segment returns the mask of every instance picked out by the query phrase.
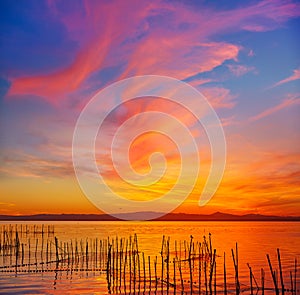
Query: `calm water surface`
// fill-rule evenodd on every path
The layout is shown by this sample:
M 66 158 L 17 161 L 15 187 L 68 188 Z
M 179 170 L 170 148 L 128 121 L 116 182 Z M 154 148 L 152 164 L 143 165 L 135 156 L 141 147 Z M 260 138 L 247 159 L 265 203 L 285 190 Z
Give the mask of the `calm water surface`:
M 223 253 L 226 252 L 227 257 L 228 281 L 233 275 L 233 265 L 231 255 L 231 250 L 238 242 L 239 256 L 240 279 L 242 283 L 249 284 L 249 271 L 247 263 L 251 265 L 255 277 L 260 281 L 260 270 L 264 267 L 266 274 L 266 284 L 272 284 L 266 257 L 267 252 L 270 256 L 275 269 L 278 268 L 276 248 L 280 248 L 283 270 L 287 287 L 290 286 L 289 274 L 290 270 L 294 270 L 294 262 L 296 257 L 300 261 L 300 223 L 296 222 L 51 222 L 55 227 L 55 235 L 59 241 L 66 242 L 73 240 L 83 240 L 96 238 L 101 239 L 119 237 L 127 238 L 131 235 L 137 234 L 140 249 L 147 256 L 155 257 L 160 255 L 162 236 L 170 237 L 170 245 L 173 250 L 175 239 L 179 245 L 179 242 L 185 240 L 189 241 L 192 234 L 194 241 L 202 241 L 204 235 L 211 233 L 213 246 L 217 251 L 217 267 L 223 268 Z M 104 272 L 91 271 L 87 272 L 54 272 L 46 272 L 28 273 L 0 272 L 0 294 L 108 294 L 106 276 Z M 22 226 L 33 224 L 33 222 L 26 222 Z M 117 290 L 113 290 L 113 294 L 120 294 Z M 147 290 L 144 294 L 155 294 Z M 300 280 L 297 279 L 297 286 L 300 287 Z M 1 222 L 0 221 L 0 226 L 8 223 Z M 170 288 L 169 294 L 174 294 Z M 17 222 L 12 224 L 22 224 Z M 161 294 L 158 290 L 156 294 Z M 300 274 L 298 270 L 298 278 Z M 135 294 L 139 294 L 137 290 Z

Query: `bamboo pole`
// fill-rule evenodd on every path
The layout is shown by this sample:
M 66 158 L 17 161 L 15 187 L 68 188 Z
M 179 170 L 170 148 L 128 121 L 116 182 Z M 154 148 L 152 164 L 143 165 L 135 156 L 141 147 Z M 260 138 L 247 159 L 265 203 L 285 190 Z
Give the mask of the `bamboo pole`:
M 231 249 L 233 262 L 234 263 L 235 275 L 236 294 L 238 295 L 240 292 L 239 274 L 238 265 L 238 247 L 236 242 L 236 257 L 233 250 L 234 249 Z
M 212 280 L 214 271 L 215 263 L 216 253 L 216 249 L 214 249 L 214 252 L 212 257 L 212 261 L 210 267 L 209 283 L 209 287 L 210 293 L 212 295 Z
M 157 289 L 158 280 L 157 273 L 157 255 L 155 258 L 154 264 L 155 278 L 155 289 Z
M 151 287 L 151 260 L 149 255 L 147 259 L 148 259 L 148 270 L 149 284 Z
M 216 264 L 216 260 L 214 263 L 214 295 L 216 295 L 216 288 L 217 290 L 216 285 L 216 275 L 217 271 Z
M 190 291 L 192 295 L 193 292 L 193 281 L 192 266 L 191 255 L 192 247 L 193 237 L 191 234 L 190 239 L 190 244 L 188 254 L 189 271 L 190 277 Z
M 58 247 L 58 240 L 56 236 L 55 239 L 55 243 L 56 257 L 56 262 L 60 261 L 59 260 Z
M 279 292 L 276 279 L 275 271 L 273 271 L 273 269 L 270 259 L 269 254 L 267 254 L 267 258 L 271 274 L 273 281 L 276 294 L 277 295 L 279 295 Z
M 277 248 L 277 255 L 279 267 L 280 274 L 280 278 L 281 284 L 282 293 L 283 295 L 285 290 L 284 285 L 283 279 L 282 268 L 281 261 L 280 252 L 279 248 Z
M 227 288 L 226 273 L 226 260 L 225 251 L 224 253 L 224 261 L 223 266 L 224 282 L 224 295 L 227 295 Z

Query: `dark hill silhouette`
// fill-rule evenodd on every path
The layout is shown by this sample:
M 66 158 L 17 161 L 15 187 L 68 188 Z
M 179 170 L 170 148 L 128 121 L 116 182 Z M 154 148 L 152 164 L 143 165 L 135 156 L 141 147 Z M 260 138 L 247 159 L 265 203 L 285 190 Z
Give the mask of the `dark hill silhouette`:
M 115 215 L 119 218 L 111 216 L 107 214 L 48 214 L 26 215 L 0 215 L 0 220 L 3 221 L 73 221 L 116 221 L 126 219 L 139 220 L 150 219 L 160 214 L 153 212 L 137 212 L 135 213 L 123 213 Z M 300 216 L 274 216 L 255 214 L 237 215 L 224 213 L 220 212 L 215 213 L 206 215 L 204 214 L 171 213 L 158 218 L 154 219 L 154 221 L 300 221 Z

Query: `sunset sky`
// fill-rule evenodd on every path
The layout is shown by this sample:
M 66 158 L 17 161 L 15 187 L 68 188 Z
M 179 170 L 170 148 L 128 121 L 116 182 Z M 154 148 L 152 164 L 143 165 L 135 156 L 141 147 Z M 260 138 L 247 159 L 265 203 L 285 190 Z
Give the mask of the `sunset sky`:
M 148 97 L 124 103 L 107 117 L 100 129 L 96 144 L 96 158 L 99 171 L 109 186 L 124 197 L 138 201 L 154 199 L 172 189 L 177 179 L 181 163 L 180 154 L 190 163 L 187 176 L 176 193 L 181 194 L 189 190 L 193 184 L 188 175 L 198 165 L 188 143 L 182 138 L 182 149 L 168 137 L 154 132 L 142 134 L 133 141 L 128 156 L 125 141 L 141 126 L 156 129 L 168 126 L 164 119 L 136 118 L 128 123 L 116 144 L 118 165 L 123 169 L 129 159 L 133 169 L 141 174 L 150 172 L 149 158 L 153 152 L 162 152 L 165 156 L 165 162 L 158 158 L 150 162 L 157 173 L 165 163 L 166 171 L 159 181 L 147 187 L 135 187 L 120 178 L 109 155 L 114 133 L 131 117 L 145 112 L 158 111 L 171 114 L 188 127 L 197 144 L 200 161 L 200 172 L 191 194 L 174 212 L 209 214 L 218 211 L 237 214 L 252 213 L 282 215 L 300 215 L 300 54 L 299 30 L 300 26 L 300 2 L 272 0 L 260 1 L 73 1 L 17 1 L 1 0 L 0 5 L 1 44 L 0 50 L 0 214 L 81 213 L 102 213 L 84 195 L 77 181 L 72 162 L 72 138 L 77 119 L 84 107 L 98 91 L 119 80 L 138 75 L 161 75 L 176 78 L 193 86 L 207 98 L 221 120 L 227 143 L 226 166 L 223 179 L 215 195 L 207 205 L 199 208 L 198 201 L 209 171 L 212 154 L 204 131 L 187 110 L 160 98 Z M 99 108 L 99 112 L 113 102 L 108 99 Z M 122 103 L 122 93 L 116 103 Z M 193 101 L 194 109 L 200 105 Z M 132 209 L 124 207 L 124 212 Z

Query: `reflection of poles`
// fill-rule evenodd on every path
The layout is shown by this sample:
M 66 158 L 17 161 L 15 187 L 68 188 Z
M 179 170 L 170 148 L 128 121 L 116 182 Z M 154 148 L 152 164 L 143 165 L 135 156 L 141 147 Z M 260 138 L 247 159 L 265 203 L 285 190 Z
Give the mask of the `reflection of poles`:
M 161 258 L 161 288 L 163 293 L 163 287 L 164 273 L 164 259 L 162 255 Z
M 54 276 L 53 288 L 56 289 L 57 280 L 58 274 L 58 262 L 56 262 L 55 277 Z
M 295 257 L 294 269 L 294 280 L 293 277 L 293 272 L 291 271 L 290 270 L 290 275 L 291 287 L 292 295 L 294 294 L 296 295 L 297 293 L 297 289 L 295 288 L 297 288 L 296 284 L 297 274 L 297 260 Z
M 295 262 L 294 277 L 294 286 L 295 294 L 297 293 L 296 284 L 296 280 L 297 282 L 296 278 L 297 268 L 297 258 L 295 258 Z
M 173 258 L 173 274 L 174 278 L 173 276 L 174 291 L 174 295 L 176 294 L 176 271 L 175 258 Z
M 292 271 L 290 271 L 290 275 L 291 287 L 292 295 L 294 294 L 294 289 L 293 280 L 293 276 Z
M 265 277 L 265 273 L 263 268 L 261 268 L 261 281 L 262 295 L 264 295 L 264 287 Z
M 199 259 L 198 263 L 199 263 L 198 267 L 198 271 L 199 287 L 199 294 L 201 294 L 201 275 L 202 269 L 201 269 L 203 254 L 203 248 L 201 247 L 201 243 L 199 243 L 198 250 Z M 202 252 L 202 257 L 201 254 L 201 250 Z
M 216 270 L 217 272 L 216 266 L 216 262 L 215 260 L 214 267 L 215 265 L 214 270 L 214 295 L 216 295 Z

